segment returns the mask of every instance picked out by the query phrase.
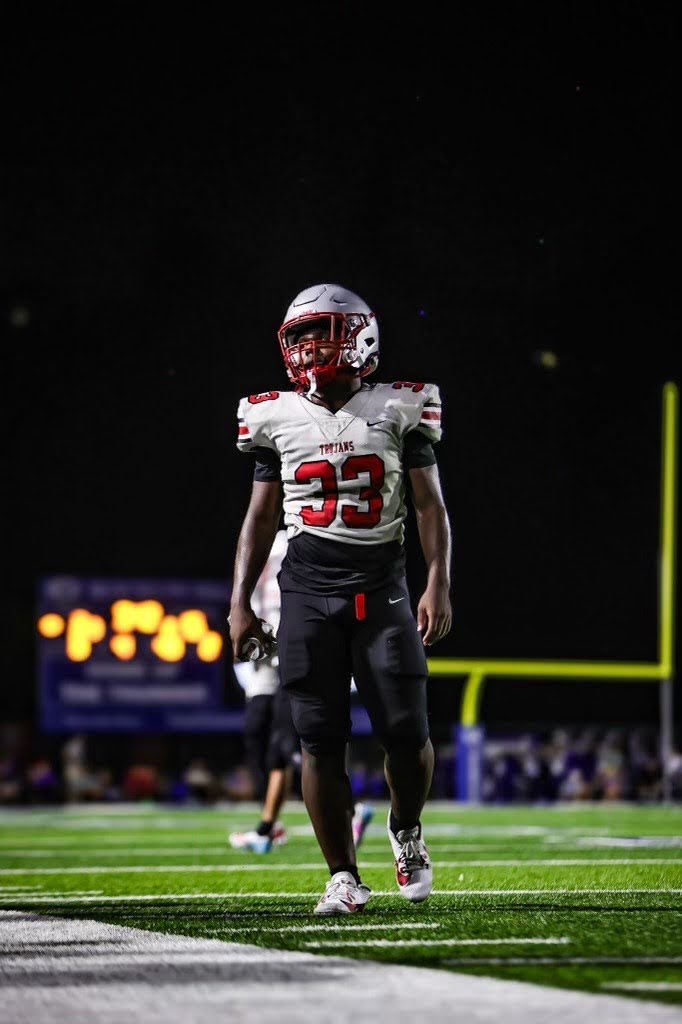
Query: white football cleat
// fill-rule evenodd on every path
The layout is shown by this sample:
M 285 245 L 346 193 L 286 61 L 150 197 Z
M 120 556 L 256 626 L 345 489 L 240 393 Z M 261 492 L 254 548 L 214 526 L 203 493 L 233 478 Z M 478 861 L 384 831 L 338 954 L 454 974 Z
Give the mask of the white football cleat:
M 421 826 L 399 831 L 396 836 L 390 828 L 390 809 L 387 830 L 395 861 L 395 872 L 397 884 L 402 895 L 413 903 L 425 901 L 431 892 L 433 882 L 433 870 L 426 846 L 423 840 Z
M 229 843 L 233 849 L 243 850 L 247 850 L 254 853 L 263 854 L 270 852 L 273 844 L 273 839 L 269 836 L 261 836 L 254 830 L 242 833 L 234 832 L 229 834 Z
M 359 846 L 367 828 L 374 815 L 374 808 L 368 804 L 358 803 L 354 807 L 354 811 L 352 821 L 352 830 L 354 843 L 356 850 Z
M 369 898 L 371 891 L 369 887 L 362 883 L 358 884 L 353 875 L 348 872 L 340 871 L 332 876 L 314 910 L 315 915 L 345 914 L 362 911 Z

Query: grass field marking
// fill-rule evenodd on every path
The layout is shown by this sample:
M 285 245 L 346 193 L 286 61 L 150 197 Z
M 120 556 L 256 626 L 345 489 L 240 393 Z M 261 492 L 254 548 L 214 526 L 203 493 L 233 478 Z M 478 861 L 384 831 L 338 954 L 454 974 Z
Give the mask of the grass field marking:
M 75 896 L 68 890 L 54 898 L 31 894 L 25 896 L 21 894 L 0 896 L 0 905 L 56 903 L 121 903 L 179 901 L 206 899 L 224 900 L 265 898 L 270 899 L 319 897 L 319 890 L 288 892 L 238 892 L 168 893 L 89 896 Z M 644 894 L 673 895 L 682 895 L 682 889 L 661 888 L 581 889 L 553 889 L 524 889 L 433 890 L 431 895 L 461 898 L 473 896 L 520 896 L 585 895 L 640 895 Z M 372 890 L 372 897 L 399 897 L 400 893 L 396 890 Z
M 442 965 L 455 967 L 470 966 L 567 966 L 582 965 L 591 966 L 598 965 L 621 966 L 643 965 L 652 966 L 665 966 L 682 964 L 682 957 L 643 957 L 639 956 L 627 957 L 577 957 L 533 957 L 447 958 L 440 961 Z
M 507 839 L 511 836 L 519 839 L 538 840 L 550 835 L 572 836 L 581 835 L 609 836 L 614 830 L 610 827 L 563 826 L 554 824 L 550 825 L 462 825 L 424 820 L 424 830 L 429 839 L 435 836 L 444 836 L 448 838 L 459 837 L 469 839 L 500 838 Z M 386 838 L 386 827 L 369 825 L 363 842 Z M 289 835 L 304 837 L 315 837 L 311 825 L 286 827 Z M 450 813 L 459 813 L 459 805 L 454 805 Z
M 75 897 L 94 896 L 98 896 L 103 894 L 104 890 L 99 889 L 95 890 L 88 890 L 50 891 L 41 890 L 39 893 L 30 893 L 25 896 L 20 892 L 13 895 L 0 893 L 0 905 L 12 900 L 16 901 L 18 899 L 24 900 L 24 898 L 34 901 L 42 899 L 54 898 L 58 898 L 61 903 L 61 898 L 66 895 Z
M 56 867 L 0 868 L 0 876 L 11 875 L 46 875 L 107 874 L 164 873 L 182 873 L 193 872 L 197 873 L 216 872 L 226 873 L 235 872 L 314 870 L 319 871 L 323 874 L 329 874 L 326 866 L 319 862 L 298 865 L 242 864 L 161 865 L 157 864 L 145 865 L 97 865 Z M 390 864 L 385 861 L 379 867 L 385 865 L 390 868 Z
M 385 939 L 374 939 L 350 941 L 325 940 L 305 941 L 301 944 L 308 948 L 347 947 L 351 946 L 366 947 L 423 947 L 446 946 L 457 946 L 540 945 L 564 945 L 572 942 L 568 937 L 528 938 L 515 938 L 511 937 L 494 939 L 455 939 L 449 938 L 428 940 L 412 939 L 401 940 Z
M 664 864 L 677 865 L 682 864 L 682 858 L 610 858 L 535 859 L 504 859 L 431 861 L 435 867 L 513 867 L 539 866 L 546 867 L 584 866 L 593 866 L 606 865 L 627 866 L 640 864 L 647 865 L 660 865 Z M 375 866 L 368 863 L 367 866 Z
M 682 847 L 682 836 L 641 836 L 637 837 L 579 837 L 574 841 L 581 846 L 607 848 L 672 848 Z
M 443 926 L 439 923 L 429 922 L 414 923 L 410 922 L 389 924 L 329 924 L 295 925 L 280 927 L 272 927 L 264 926 L 240 928 L 236 926 L 226 926 L 209 929 L 202 929 L 202 934 L 216 934 L 235 933 L 240 935 L 246 933 L 266 933 L 309 932 L 322 931 L 327 932 L 336 930 L 340 932 L 378 930 L 394 930 L 439 929 Z
M 193 872 L 197 873 L 218 872 L 227 874 L 237 872 L 282 872 L 315 871 L 326 872 L 326 866 L 317 861 L 297 864 L 259 863 L 248 863 L 238 864 L 194 864 L 104 865 L 100 864 L 54 867 L 0 868 L 0 876 L 13 875 L 62 875 L 89 874 L 182 873 Z M 682 859 L 664 858 L 650 859 L 610 859 L 602 858 L 578 860 L 461 860 L 433 861 L 436 868 L 495 867 L 524 868 L 530 866 L 560 867 L 568 866 L 653 865 L 679 865 Z M 391 860 L 387 857 L 375 862 L 360 857 L 360 865 L 364 868 L 391 869 Z
M 635 888 L 625 887 L 623 888 L 545 888 L 523 889 L 490 889 L 432 890 L 432 895 L 456 895 L 460 896 L 475 895 L 556 895 L 583 895 L 592 894 L 611 895 L 626 894 L 631 895 L 653 893 L 662 893 L 670 895 L 682 894 L 682 888 Z
M 24 857 L 28 859 L 54 859 L 61 856 L 62 851 L 0 851 L 0 875 L 12 870 L 19 873 L 37 872 L 41 874 L 56 873 L 120 872 L 207 871 L 215 870 L 227 873 L 263 871 L 268 872 L 280 872 L 325 870 L 324 866 L 316 862 L 292 863 L 281 863 L 277 861 L 234 863 L 147 864 L 103 865 L 66 864 L 62 867 L 2 869 L 2 857 Z M 648 857 L 622 858 L 601 857 L 532 859 L 515 858 L 439 860 L 432 852 L 432 863 L 435 868 L 472 868 L 503 867 L 521 869 L 528 867 L 564 868 L 568 867 L 659 866 L 682 866 L 682 858 L 672 857 L 652 858 Z M 373 868 L 392 867 L 388 853 L 383 859 L 371 860 L 361 854 L 358 861 L 361 867 L 369 869 Z M 145 854 L 138 850 L 96 851 L 98 857 L 127 857 Z M 169 857 L 185 856 L 198 858 L 212 855 L 209 851 L 197 849 L 167 852 Z M 82 861 L 92 851 L 81 850 L 72 852 L 71 857 Z M 160 857 L 162 851 L 149 851 L 149 856 Z M 224 854 L 226 850 L 222 849 L 217 853 Z
M 452 844 L 448 842 L 442 843 L 437 836 L 436 838 L 429 838 L 428 847 L 436 849 L 440 852 L 481 852 L 490 851 L 492 845 L 497 845 L 497 843 L 484 843 L 471 844 L 467 843 L 457 844 Z M 365 838 L 362 842 L 362 849 L 373 853 L 383 849 L 388 849 L 390 848 L 387 836 L 369 841 Z M 566 843 L 567 846 L 573 845 Z
M 125 856 L 156 856 L 165 855 L 169 856 L 224 855 L 228 852 L 227 844 L 222 846 L 206 847 L 197 846 L 191 847 L 138 847 L 132 846 L 115 849 L 80 846 L 38 850 L 34 848 L 21 848 L 3 847 L 0 851 L 0 857 L 19 856 L 38 858 L 52 858 L 68 855 L 84 856 L 91 855 L 110 857 Z
M 155 855 L 175 856 L 200 854 L 213 855 L 227 854 L 231 851 L 228 842 L 218 845 L 173 846 L 164 844 L 136 846 L 125 836 L 125 845 L 119 841 L 106 847 L 84 844 L 74 845 L 72 839 L 65 843 L 38 840 L 30 847 L 21 844 L 21 839 L 0 841 L 0 856 L 22 856 L 40 858 L 63 855 L 127 856 L 137 854 L 142 856 Z M 610 849 L 676 849 L 682 847 L 682 837 L 663 837 L 660 842 L 614 841 L 603 843 L 588 839 L 577 843 L 587 851 L 591 848 Z M 442 842 L 437 838 L 428 840 L 428 848 L 435 853 L 494 853 L 498 842 L 473 844 Z M 370 842 L 363 840 L 362 849 L 365 853 L 377 854 L 390 848 L 386 837 Z M 575 842 L 562 840 L 561 844 L 551 843 L 553 851 L 559 847 L 575 852 Z M 279 851 L 273 850 L 270 856 L 277 857 Z
M 166 893 L 125 895 L 73 896 L 69 893 L 60 894 L 57 898 L 30 895 L 24 898 L 20 893 L 13 897 L 0 897 L 0 905 L 22 903 L 38 904 L 43 903 L 57 904 L 84 903 L 103 903 L 172 902 L 202 899 L 211 899 L 222 900 L 263 898 L 274 899 L 306 897 L 319 898 L 319 890 L 302 892 L 282 892 L 278 893 L 268 892 L 229 893 L 223 892 L 193 893 Z M 381 893 L 381 895 L 393 895 L 393 893 Z
M 656 981 L 622 981 L 620 982 L 604 982 L 600 983 L 600 989 L 650 992 L 677 992 L 682 991 L 682 982 Z

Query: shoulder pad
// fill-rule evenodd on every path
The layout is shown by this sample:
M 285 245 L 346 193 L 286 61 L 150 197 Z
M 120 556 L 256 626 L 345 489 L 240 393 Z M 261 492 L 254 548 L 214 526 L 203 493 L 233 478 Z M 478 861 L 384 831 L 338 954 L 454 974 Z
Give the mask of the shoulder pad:
M 433 444 L 441 439 L 441 402 L 439 388 L 436 384 L 408 381 L 397 381 L 383 386 L 386 390 L 387 395 L 391 395 L 390 404 L 399 408 L 406 430 L 420 430 Z
M 240 401 L 238 407 L 238 429 L 237 446 L 240 452 L 250 453 L 254 448 L 263 447 L 275 448 L 270 436 L 270 421 L 273 410 L 281 393 L 277 391 L 267 391 L 243 397 Z

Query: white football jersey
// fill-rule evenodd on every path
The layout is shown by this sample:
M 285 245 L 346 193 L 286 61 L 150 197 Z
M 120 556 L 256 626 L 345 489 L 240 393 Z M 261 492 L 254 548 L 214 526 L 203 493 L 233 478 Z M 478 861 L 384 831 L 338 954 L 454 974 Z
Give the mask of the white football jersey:
M 239 403 L 238 449 L 246 453 L 262 447 L 275 451 L 280 458 L 285 522 L 289 539 L 303 531 L 349 544 L 362 545 L 403 540 L 406 511 L 402 459 L 405 434 L 417 429 L 432 443 L 441 438 L 441 404 L 438 386 L 431 384 L 398 382 L 363 385 L 336 414 L 298 393 L 271 391 L 245 397 Z

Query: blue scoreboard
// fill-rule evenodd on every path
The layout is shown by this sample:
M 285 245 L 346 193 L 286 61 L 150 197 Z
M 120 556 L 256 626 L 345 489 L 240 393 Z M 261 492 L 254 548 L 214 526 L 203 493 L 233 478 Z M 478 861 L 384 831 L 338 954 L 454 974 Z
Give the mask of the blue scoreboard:
M 45 732 L 230 732 L 240 724 L 243 712 L 223 706 L 225 625 L 229 586 L 223 581 L 144 578 L 88 578 L 62 575 L 45 577 L 39 582 L 37 618 L 38 672 L 40 723 Z

